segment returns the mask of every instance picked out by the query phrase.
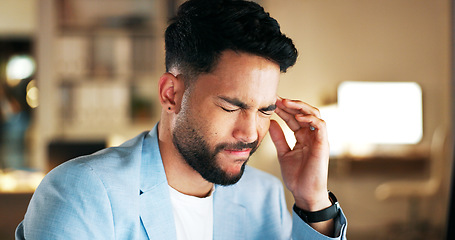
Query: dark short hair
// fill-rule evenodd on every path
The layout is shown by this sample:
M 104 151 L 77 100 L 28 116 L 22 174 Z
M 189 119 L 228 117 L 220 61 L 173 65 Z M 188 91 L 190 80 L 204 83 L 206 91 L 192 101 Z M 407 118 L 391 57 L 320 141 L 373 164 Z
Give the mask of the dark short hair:
M 230 50 L 252 54 L 263 57 L 278 64 L 281 72 L 286 72 L 288 68 L 295 64 L 298 53 L 291 39 L 281 33 L 279 24 L 261 6 L 254 2 L 239 0 L 189 0 L 181 5 L 176 16 L 172 19 L 165 33 L 166 65 L 166 72 L 175 67 L 189 77 L 195 77 L 202 73 L 209 73 L 214 69 L 222 52 L 226 50 Z

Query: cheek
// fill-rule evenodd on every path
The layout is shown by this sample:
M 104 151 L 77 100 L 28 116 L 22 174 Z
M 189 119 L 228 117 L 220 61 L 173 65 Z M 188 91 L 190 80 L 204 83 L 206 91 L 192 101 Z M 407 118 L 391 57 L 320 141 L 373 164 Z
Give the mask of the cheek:
M 205 135 L 210 144 L 213 144 L 236 141 L 232 139 L 237 123 L 239 115 L 231 114 L 233 115 L 219 114 L 218 110 L 207 111 L 207 109 L 201 109 L 201 115 L 207 116 L 200 122 L 200 128 L 204 131 L 204 135 Z M 257 115 L 256 126 L 258 137 L 259 142 L 264 138 L 268 131 L 270 124 L 270 118 Z
M 200 127 L 207 139 L 206 139 L 211 145 L 214 144 L 225 141 L 229 134 L 230 119 L 225 117 L 224 118 L 216 115 L 213 111 L 205 111 L 206 109 L 201 110 L 200 120 Z
M 261 141 L 267 133 L 270 125 L 270 118 L 264 118 L 260 120 L 259 119 L 258 126 L 258 133 Z
M 207 131 L 207 136 L 209 136 L 212 141 L 217 143 L 229 141 L 229 137 L 231 136 L 231 132 L 232 128 L 231 129 L 232 124 L 228 118 L 223 118 L 225 119 L 219 119 L 208 122 L 207 121 L 205 126 Z

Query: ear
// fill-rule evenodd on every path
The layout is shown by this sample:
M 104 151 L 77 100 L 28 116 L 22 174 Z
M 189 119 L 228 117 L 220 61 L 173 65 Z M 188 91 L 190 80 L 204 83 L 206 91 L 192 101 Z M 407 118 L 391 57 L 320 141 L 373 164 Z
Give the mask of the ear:
M 182 79 L 170 73 L 165 73 L 160 77 L 159 84 L 159 97 L 161 105 L 164 110 L 169 113 L 177 113 L 180 111 L 181 103 L 184 91 L 184 84 Z

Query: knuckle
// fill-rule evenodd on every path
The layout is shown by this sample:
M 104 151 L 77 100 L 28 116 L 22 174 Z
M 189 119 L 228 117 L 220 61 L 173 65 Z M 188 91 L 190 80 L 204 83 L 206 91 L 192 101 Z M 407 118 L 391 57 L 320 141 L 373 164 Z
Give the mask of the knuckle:
M 326 121 L 322 119 L 320 119 L 322 125 L 326 126 Z

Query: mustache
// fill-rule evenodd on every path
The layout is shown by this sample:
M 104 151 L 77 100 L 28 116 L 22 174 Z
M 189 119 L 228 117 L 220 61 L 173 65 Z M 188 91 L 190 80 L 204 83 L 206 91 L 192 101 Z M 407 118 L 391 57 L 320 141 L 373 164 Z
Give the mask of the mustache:
M 255 141 L 250 143 L 241 142 L 233 143 L 224 143 L 220 144 L 216 147 L 215 152 L 217 153 L 225 149 L 236 150 L 248 149 L 252 149 L 250 154 L 254 153 L 258 147 L 258 140 Z

